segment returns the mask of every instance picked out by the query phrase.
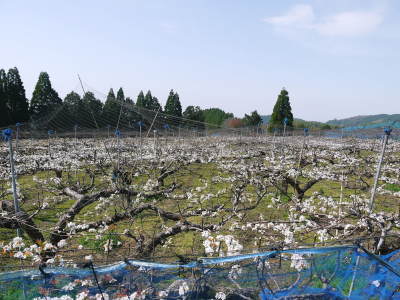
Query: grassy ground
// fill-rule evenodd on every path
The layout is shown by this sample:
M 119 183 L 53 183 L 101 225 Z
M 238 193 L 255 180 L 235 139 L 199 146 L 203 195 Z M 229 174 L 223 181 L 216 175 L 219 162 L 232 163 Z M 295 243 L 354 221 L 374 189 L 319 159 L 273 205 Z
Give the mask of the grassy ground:
M 152 212 L 144 212 L 132 220 L 127 220 L 111 226 L 100 236 L 96 233 L 89 233 L 79 234 L 69 239 L 67 249 L 62 252 L 64 259 L 78 261 L 86 255 L 91 254 L 100 262 L 105 263 L 132 256 L 135 241 L 122 234 L 127 229 L 135 233 L 150 237 L 160 230 L 161 226 L 169 226 L 174 225 L 172 221 L 165 220 Z M 60 215 L 75 203 L 73 199 L 47 191 L 42 184 L 37 183 L 34 179 L 46 180 L 54 176 L 53 171 L 40 171 L 33 175 L 26 175 L 18 177 L 18 182 L 26 199 L 22 204 L 22 208 L 29 213 L 35 211 L 38 199 L 48 202 L 48 206 L 40 211 L 33 219 L 47 239 L 51 232 L 51 228 L 58 222 Z M 216 183 L 211 179 L 216 176 L 228 176 L 227 172 L 221 171 L 214 163 L 193 163 L 165 180 L 165 184 L 169 185 L 174 181 L 181 185 L 175 194 L 179 194 L 201 186 L 207 183 L 207 187 L 202 194 L 215 193 L 225 188 L 227 192 L 217 198 L 213 197 L 207 202 L 207 206 L 211 207 L 217 204 L 225 204 L 229 206 L 231 201 L 231 195 L 228 183 Z M 176 260 L 178 255 L 194 256 L 204 256 L 203 239 L 199 232 L 189 232 L 179 234 L 167 240 L 165 245 L 158 247 L 152 255 L 160 260 L 163 256 L 167 260 Z M 260 214 L 265 221 L 278 220 L 287 220 L 289 212 L 285 203 L 294 192 L 289 186 L 287 195 L 279 195 L 278 191 L 271 188 L 271 192 L 282 199 L 283 205 L 271 208 L 271 196 L 266 196 L 257 208 L 244 214 L 242 218 L 236 217 L 232 220 L 242 225 L 260 220 Z M 117 198 L 100 213 L 96 211 L 97 202 L 93 203 L 83 209 L 75 219 L 75 223 L 84 223 L 90 221 L 102 220 L 105 215 L 111 215 L 115 212 L 122 211 L 124 199 Z M 239 230 L 229 231 L 229 226 L 225 226 L 220 233 L 225 234 L 232 234 L 238 239 L 245 249 L 250 249 L 270 246 L 268 237 L 255 232 Z M 327 180 L 322 180 L 307 191 L 306 197 L 311 196 L 315 193 L 331 197 L 338 203 L 340 198 L 341 186 L 339 182 Z M 398 198 L 390 195 L 377 195 L 376 209 L 389 212 L 400 205 Z M 179 200 L 168 198 L 162 200 L 154 199 L 161 208 L 176 212 L 186 208 L 189 204 L 187 199 Z M 82 170 L 71 172 L 63 172 L 63 178 L 70 176 L 71 181 L 90 182 L 90 177 Z M 214 224 L 226 216 L 222 214 L 217 217 L 191 217 L 190 221 L 205 224 Z M 304 244 L 314 243 L 316 239 L 314 233 L 296 233 L 297 240 Z M 15 235 L 15 230 L 0 228 L 0 240 L 7 244 Z M 368 194 L 368 190 L 362 192 L 358 190 L 343 188 L 343 201 L 349 201 L 350 196 L 356 193 Z M 109 183 L 110 176 L 101 176 L 96 179 L 96 186 L 100 187 Z M 136 177 L 134 184 L 143 185 L 152 174 Z M 115 249 L 108 253 L 104 253 L 104 245 L 108 240 L 112 240 Z M 8 258 L 0 260 L 2 266 L 20 263 L 17 259 Z M 400 185 L 389 184 L 384 187 L 393 192 L 400 191 Z M 245 191 L 250 194 L 254 192 L 254 187 L 250 186 Z M 267 234 L 273 236 L 280 234 L 272 231 Z M 348 223 L 354 223 L 358 220 L 349 219 Z M 24 235 L 25 243 L 29 243 L 28 237 Z M 219 250 L 226 251 L 225 245 Z M 318 207 L 318 199 L 314 204 Z M 7 198 L 12 199 L 10 194 Z M 84 248 L 79 249 L 80 245 Z

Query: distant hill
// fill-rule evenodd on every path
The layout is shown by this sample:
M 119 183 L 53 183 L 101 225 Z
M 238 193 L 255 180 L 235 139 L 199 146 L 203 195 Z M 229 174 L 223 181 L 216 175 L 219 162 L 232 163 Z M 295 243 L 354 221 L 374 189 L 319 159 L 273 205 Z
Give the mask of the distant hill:
M 307 121 L 302 119 L 296 118 L 294 120 L 294 127 L 301 128 L 317 128 L 321 129 L 340 128 L 342 127 L 350 129 L 374 128 L 378 128 L 382 127 L 389 126 L 396 128 L 400 128 L 400 114 L 380 114 L 376 115 L 368 115 L 356 116 L 348 118 L 330 120 L 325 123 L 321 122 L 311 121 Z M 267 124 L 272 116 L 268 115 L 261 116 L 263 124 Z
M 294 127 L 299 128 L 321 129 L 330 129 L 336 127 L 336 126 L 332 124 L 332 125 L 326 123 L 314 121 L 307 121 L 302 119 L 296 118 L 294 118 Z M 262 116 L 261 116 L 263 124 L 265 124 L 269 123 L 271 116 L 272 115 L 264 115 Z
M 400 114 L 379 114 L 377 115 L 370 115 L 358 116 L 342 119 L 336 119 L 328 121 L 327 124 L 342 127 L 366 127 L 371 128 L 376 127 L 391 126 L 395 127 L 400 128 Z

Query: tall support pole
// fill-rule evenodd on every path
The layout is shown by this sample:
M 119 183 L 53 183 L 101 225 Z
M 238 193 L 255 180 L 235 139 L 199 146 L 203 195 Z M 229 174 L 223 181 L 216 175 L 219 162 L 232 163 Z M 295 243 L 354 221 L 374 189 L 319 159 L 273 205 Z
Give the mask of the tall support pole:
M 54 132 L 55 131 L 49 130 L 48 131 L 48 153 L 51 159 L 51 136 Z
M 338 217 L 339 221 L 341 219 L 342 211 L 343 200 L 344 184 L 344 172 L 342 169 L 340 180 L 341 184 L 340 191 L 339 206 L 338 213 Z M 338 236 L 338 229 L 336 229 L 336 236 Z
M 286 140 L 285 135 L 286 137 L 286 130 L 288 122 L 288 118 L 286 117 L 285 117 L 283 122 L 284 122 L 283 136 L 281 146 L 282 147 L 281 150 L 284 154 L 284 147 Z
M 141 157 L 142 151 L 142 123 L 140 120 L 139 125 L 139 135 L 140 141 L 139 139 L 140 145 L 140 151 L 139 149 L 140 153 L 140 157 Z
M 74 131 L 75 145 L 75 149 L 77 145 L 77 127 L 79 126 L 75 125 L 74 126 Z
M 275 128 L 273 129 L 274 131 L 272 143 L 272 157 L 274 160 L 275 156 L 274 158 L 275 146 L 275 142 L 276 132 Z
M 119 171 L 120 167 L 120 151 L 121 153 L 120 148 L 120 131 L 117 129 L 115 132 L 115 133 L 117 140 L 117 168 Z
M 20 212 L 19 205 L 18 195 L 17 193 L 16 178 L 14 162 L 14 157 L 12 141 L 12 130 L 10 129 L 6 129 L 3 131 L 3 135 L 8 142 L 9 147 L 10 159 L 11 177 L 12 189 L 14 204 L 14 208 L 16 213 Z
M 147 133 L 146 137 L 148 137 L 151 130 L 157 117 L 161 107 L 159 107 L 152 122 L 150 127 Z
M 374 184 L 372 189 L 371 192 L 371 196 L 369 206 L 370 211 L 372 211 L 374 206 L 374 202 L 375 198 L 376 190 L 380 174 L 383 160 L 386 148 L 388 141 L 388 139 L 392 130 L 391 128 L 385 128 L 384 131 L 385 134 L 384 137 L 381 152 L 377 168 L 376 173 L 374 180 Z
M 298 172 L 301 168 L 301 164 L 303 153 L 306 143 L 306 139 L 308 135 L 308 128 L 304 128 L 304 134 L 302 143 L 300 151 L 298 165 L 297 170 Z M 298 174 L 297 172 L 295 179 L 295 183 L 297 183 Z
M 355 280 L 358 266 L 359 264 L 360 259 L 360 255 L 358 254 L 356 259 L 356 263 L 354 268 L 353 270 L 353 274 L 349 290 L 348 296 L 350 299 L 353 289 Z
M 9 145 L 10 160 L 11 178 L 13 197 L 15 214 L 17 215 L 20 210 L 16 184 L 16 176 L 14 162 L 14 158 L 12 140 L 12 130 L 10 129 L 7 129 L 3 130 L 3 136 L 8 143 Z M 23 283 L 23 293 L 24 299 L 27 299 L 25 285 L 24 281 Z M 21 229 L 17 227 L 17 236 L 20 237 L 21 235 Z M 19 125 L 18 127 L 17 125 L 17 131 L 18 129 Z M 21 264 L 22 266 L 22 261 L 21 260 Z
M 157 132 L 155 129 L 153 132 L 154 141 L 153 145 L 154 155 L 155 159 L 157 156 L 157 152 L 156 137 Z
M 283 133 L 283 137 L 285 137 L 286 133 L 286 127 L 287 125 L 285 121 L 284 124 L 284 128 Z
M 19 142 L 19 137 L 20 127 L 22 124 L 20 123 L 16 123 L 16 152 L 18 152 Z

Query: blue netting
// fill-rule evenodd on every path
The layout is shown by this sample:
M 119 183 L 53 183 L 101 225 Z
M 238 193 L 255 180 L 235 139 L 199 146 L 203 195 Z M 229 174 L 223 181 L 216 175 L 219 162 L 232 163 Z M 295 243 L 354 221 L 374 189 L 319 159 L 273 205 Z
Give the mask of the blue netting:
M 36 270 L 0 274 L 1 299 L 31 299 L 37 297 L 43 299 L 68 295 L 73 299 L 87 295 L 86 299 L 101 299 L 101 292 L 106 299 L 314 299 L 400 299 L 400 277 L 394 273 L 400 268 L 400 250 L 382 257 L 382 262 L 355 247 L 338 247 L 276 251 L 222 258 L 206 258 L 183 265 L 146 262 L 131 260 L 104 267 L 79 269 L 49 268 L 44 270 L 46 275 Z
M 400 128 L 400 121 L 389 121 L 385 122 L 371 124 L 358 126 L 353 126 L 345 127 L 344 130 L 346 131 L 350 131 L 364 129 L 371 129 L 387 127 L 389 126 L 393 128 Z

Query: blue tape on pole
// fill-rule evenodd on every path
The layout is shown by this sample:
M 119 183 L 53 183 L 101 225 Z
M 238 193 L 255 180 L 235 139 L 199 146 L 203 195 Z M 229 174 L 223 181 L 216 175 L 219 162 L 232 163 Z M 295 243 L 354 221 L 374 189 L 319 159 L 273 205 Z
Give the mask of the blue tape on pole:
M 6 130 L 5 128 L 2 132 L 2 137 L 5 141 L 9 141 L 12 137 L 12 130 L 8 128 Z
M 389 136 L 391 134 L 392 130 L 393 129 L 389 127 L 385 127 L 384 129 L 384 133 Z

